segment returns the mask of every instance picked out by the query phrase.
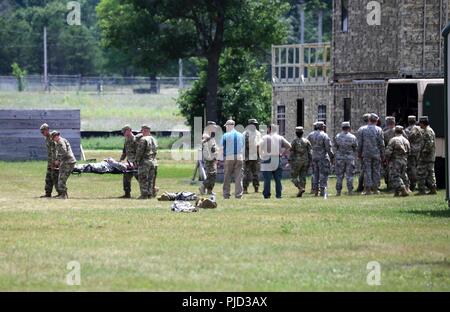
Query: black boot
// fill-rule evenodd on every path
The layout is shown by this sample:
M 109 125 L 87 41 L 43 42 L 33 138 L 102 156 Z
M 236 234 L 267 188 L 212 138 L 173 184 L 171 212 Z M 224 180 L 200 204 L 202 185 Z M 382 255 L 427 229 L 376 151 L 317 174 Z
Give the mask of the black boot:
M 127 199 L 131 198 L 131 196 L 130 192 L 125 192 L 125 194 L 124 195 L 119 197 L 119 199 Z

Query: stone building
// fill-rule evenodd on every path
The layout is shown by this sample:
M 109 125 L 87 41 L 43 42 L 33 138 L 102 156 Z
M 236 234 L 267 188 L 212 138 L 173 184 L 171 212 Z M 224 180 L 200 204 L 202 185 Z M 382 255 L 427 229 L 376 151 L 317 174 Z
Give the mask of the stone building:
M 440 31 L 448 24 L 449 0 L 334 0 L 333 5 L 333 34 L 331 43 L 272 46 L 273 118 L 287 138 L 293 139 L 295 126 L 304 126 L 307 132 L 312 130 L 312 123 L 317 120 L 325 121 L 330 135 L 334 136 L 340 129 L 341 121 L 351 121 L 355 130 L 362 124 L 361 116 L 368 111 L 378 113 L 383 119 L 388 115 L 395 115 L 400 123 L 406 121 L 406 116 L 413 114 L 422 115 L 418 104 L 422 99 L 421 94 L 411 89 L 411 85 L 399 83 L 390 89 L 390 81 L 402 79 L 419 79 L 444 78 L 443 41 Z

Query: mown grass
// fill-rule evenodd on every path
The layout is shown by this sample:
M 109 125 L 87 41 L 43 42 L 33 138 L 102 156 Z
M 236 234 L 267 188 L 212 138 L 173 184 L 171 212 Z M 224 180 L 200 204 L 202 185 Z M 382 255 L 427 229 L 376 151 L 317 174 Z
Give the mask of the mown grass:
M 0 162 L 2 186 L 0 192 L 0 290 L 193 290 L 277 291 L 326 290 L 413 291 L 450 290 L 450 213 L 444 200 L 444 195 L 398 199 L 387 194 L 370 197 L 334 197 L 332 189 L 335 181 L 331 179 L 330 196 L 327 200 L 307 196 L 302 199 L 295 198 L 295 191 L 289 180 L 284 181 L 284 199 L 263 201 L 261 194 L 249 194 L 241 200 L 224 200 L 220 198 L 221 184 L 217 186 L 219 208 L 188 214 L 172 213 L 168 202 L 128 200 L 115 199 L 122 194 L 120 175 L 90 175 L 72 176 L 68 182 L 70 199 L 66 201 L 39 199 L 43 191 L 45 162 L 6 163 Z M 187 190 L 196 191 L 198 186 L 189 183 L 193 168 L 193 162 L 170 160 L 170 152 L 161 152 L 158 185 L 162 190 L 173 191 Z M 81 286 L 66 286 L 67 263 L 73 259 L 81 263 Z M 366 284 L 368 261 L 378 261 L 381 266 L 381 286 L 371 287 Z M 87 158 L 98 158 L 119 155 L 120 151 L 87 151 Z M 137 182 L 133 180 L 133 198 L 138 196 Z
M 121 93 L 99 95 L 95 93 L 85 92 L 55 92 L 51 93 L 39 92 L 0 92 L 0 109 L 75 109 L 79 108 L 81 111 L 81 129 L 85 131 L 109 131 L 120 130 L 124 124 L 129 124 L 136 129 L 145 123 L 151 124 L 154 131 L 167 130 L 171 127 L 186 127 L 184 124 L 184 119 L 180 114 L 176 102 L 179 92 L 175 89 L 164 89 L 161 94 L 119 94 Z
M 98 137 L 82 138 L 81 143 L 84 149 L 89 150 L 119 150 L 123 148 L 124 142 L 124 136 L 109 136 L 107 137 Z M 179 139 L 175 137 L 155 137 L 157 141 L 159 149 L 170 149 L 173 143 Z

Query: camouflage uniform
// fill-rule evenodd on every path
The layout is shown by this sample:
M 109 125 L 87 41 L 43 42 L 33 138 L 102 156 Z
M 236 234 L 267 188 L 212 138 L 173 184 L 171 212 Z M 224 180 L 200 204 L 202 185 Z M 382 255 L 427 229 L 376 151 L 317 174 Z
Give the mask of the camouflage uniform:
M 127 160 L 131 165 L 135 166 L 135 159 L 138 142 L 140 138 L 131 134 L 131 136 L 125 138 L 124 146 L 121 157 L 120 156 L 120 161 Z M 138 181 L 138 174 L 135 172 L 123 173 L 123 188 L 127 197 L 131 192 L 131 182 L 134 176 Z
M 418 161 L 417 172 L 418 188 L 419 192 L 424 193 L 426 188 L 427 187 L 435 191 L 436 187 L 436 181 L 434 168 L 435 160 L 435 134 L 433 130 L 429 125 L 424 129 L 422 129 L 422 136 L 423 142 L 422 147 L 420 151 Z
M 364 189 L 364 179 L 365 179 L 364 175 L 364 171 L 363 167 L 362 160 L 358 163 L 360 163 L 360 171 L 358 179 L 358 186 L 357 190 L 358 192 L 362 192 Z M 356 134 L 357 141 L 359 142 L 359 139 L 363 130 L 367 127 L 367 124 L 362 126 L 358 129 L 358 130 Z M 367 123 L 368 122 L 368 115 L 370 114 L 365 114 L 363 118 L 363 121 Z
M 320 189 L 322 195 L 327 187 L 328 183 L 328 177 L 330 173 L 331 169 L 330 157 L 333 157 L 333 154 L 331 150 L 332 146 L 331 141 L 329 137 L 324 131 L 318 130 L 313 133 L 309 138 L 312 148 L 312 164 L 314 179 L 314 188 L 316 192 Z
M 244 174 L 243 183 L 244 193 L 246 193 L 251 180 L 256 192 L 260 185 L 259 181 L 260 163 L 258 148 L 262 137 L 260 132 L 256 129 L 248 129 L 243 133 L 244 139 L 245 149 L 244 170 Z
M 300 190 L 298 191 L 304 192 L 306 184 L 306 179 L 308 172 L 308 170 L 312 160 L 312 152 L 311 154 L 312 147 L 310 142 L 305 138 L 301 138 L 297 137 L 292 141 L 291 146 L 291 152 L 290 156 L 289 161 L 291 168 L 291 180 L 294 185 Z
M 381 176 L 381 160 L 384 156 L 384 138 L 382 129 L 380 127 L 370 124 L 362 129 L 358 138 L 358 153 L 362 160 L 362 167 L 364 171 L 364 182 L 366 191 L 368 190 L 377 192 Z
M 206 179 L 203 181 L 203 185 L 207 192 L 207 193 L 211 194 L 214 188 L 216 179 L 217 171 L 217 164 L 218 150 L 215 139 L 208 136 L 208 139 L 202 142 L 202 153 L 204 164 L 205 171 L 206 175 Z
M 418 159 L 422 144 L 422 132 L 419 126 L 411 125 L 406 130 L 407 137 L 410 143 L 411 151 L 408 157 L 407 172 L 410 182 L 409 186 L 411 190 L 415 189 L 417 181 L 417 165 Z
M 73 153 L 69 142 L 65 138 L 60 137 L 60 141 L 56 143 L 56 160 L 59 161 L 59 166 L 58 185 L 57 189 L 58 193 L 67 195 L 67 188 L 66 183 L 69 177 L 73 170 L 76 163 L 76 160 Z
M 48 158 L 47 169 L 45 180 L 45 192 L 47 197 L 50 197 L 54 186 L 57 191 L 58 180 L 58 176 L 59 172 L 54 167 L 54 163 L 56 159 L 56 145 L 53 141 L 49 135 L 45 139 L 46 146 L 48 154 Z
M 353 191 L 353 177 L 355 169 L 355 154 L 357 150 L 357 141 L 356 136 L 347 131 L 343 131 L 335 137 L 335 157 L 336 161 L 335 166 L 335 171 L 337 178 L 336 186 L 337 194 L 340 195 L 343 187 L 342 183 L 345 175 L 347 182 L 347 188 L 350 195 Z
M 393 128 L 387 128 L 383 131 L 385 148 L 387 147 L 391 139 L 395 137 L 396 136 L 395 131 L 395 127 Z M 385 181 L 388 190 L 394 190 L 394 188 L 390 186 L 389 179 L 390 175 L 389 172 L 389 168 L 390 168 L 389 164 L 385 163 L 384 165 L 383 163 L 384 177 Z M 403 137 L 407 139 L 407 134 L 403 131 Z M 395 123 L 395 119 L 393 119 L 394 125 Z
M 399 133 L 395 137 L 390 140 L 386 149 L 385 153 L 389 168 L 389 179 L 391 188 L 396 191 L 396 196 L 401 191 L 406 194 L 406 188 L 409 183 L 406 171 L 407 171 L 407 162 L 408 156 L 411 150 L 409 141 Z
M 157 144 L 155 140 L 152 136 L 148 135 L 149 136 L 144 136 L 139 140 L 135 159 L 138 166 L 138 179 L 140 187 L 141 197 L 144 198 L 152 197 L 154 192 L 154 183 L 155 171 L 157 164 L 156 158 L 157 150 Z

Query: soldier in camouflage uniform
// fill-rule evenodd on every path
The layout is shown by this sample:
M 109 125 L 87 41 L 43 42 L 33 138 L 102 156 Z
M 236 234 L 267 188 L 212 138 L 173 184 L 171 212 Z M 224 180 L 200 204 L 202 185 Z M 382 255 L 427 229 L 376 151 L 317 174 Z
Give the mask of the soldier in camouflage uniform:
M 41 196 L 41 198 L 50 198 L 52 193 L 53 187 L 57 190 L 58 175 L 58 171 L 55 170 L 54 163 L 56 159 L 56 147 L 55 142 L 51 139 L 49 126 L 45 122 L 40 128 L 41 134 L 45 137 L 45 141 L 47 150 L 47 168 L 45 180 L 45 195 Z
M 426 195 L 426 187 L 428 187 L 430 191 L 428 194 L 433 195 L 437 194 L 436 185 L 436 181 L 434 168 L 435 160 L 435 134 L 433 130 L 429 125 L 429 120 L 427 116 L 420 117 L 419 124 L 422 131 L 422 137 L 423 143 L 419 154 L 417 170 L 418 188 L 418 195 Z
M 129 125 L 125 125 L 122 129 L 122 132 L 125 138 L 124 145 L 121 157 L 120 156 L 120 161 L 124 161 L 126 159 L 130 167 L 136 168 L 135 159 L 138 141 L 134 135 L 132 129 Z M 125 194 L 119 198 L 131 198 L 131 182 L 134 176 L 138 181 L 138 177 L 136 172 L 123 173 L 123 189 Z
M 401 196 L 405 197 L 409 195 L 407 188 L 407 186 L 409 183 L 407 175 L 407 162 L 408 156 L 410 152 L 410 143 L 403 135 L 404 130 L 402 126 L 396 126 L 394 132 L 395 130 L 395 135 L 389 142 L 386 148 L 385 153 L 386 159 L 388 163 L 389 169 L 389 180 L 391 188 L 395 191 L 395 196 Z
M 139 181 L 141 196 L 137 199 L 148 199 L 154 196 L 154 192 L 154 186 L 153 188 L 154 180 L 156 163 L 157 145 L 156 140 L 151 136 L 150 132 L 150 128 L 148 125 L 144 125 L 141 127 L 142 137 L 138 143 L 135 160 L 138 165 L 138 181 Z
M 291 168 L 291 180 L 298 189 L 297 197 L 301 197 L 305 191 L 306 181 L 308 170 L 312 160 L 312 150 L 311 143 L 305 138 L 303 138 L 304 131 L 304 127 L 296 127 L 296 134 L 297 138 L 294 139 L 291 144 L 291 151 L 289 161 Z
M 319 121 L 318 126 L 318 131 L 316 131 L 310 136 L 309 140 L 311 144 L 312 148 L 312 165 L 314 178 L 314 182 L 315 196 L 319 196 L 319 189 L 320 191 L 320 195 L 324 196 L 328 183 L 328 179 L 331 169 L 331 160 L 334 156 L 332 150 L 332 144 L 330 139 L 328 135 L 323 131 L 324 127 L 324 123 Z
M 201 185 L 199 190 L 201 195 L 209 194 L 213 194 L 213 191 L 215 184 L 217 172 L 217 168 L 218 148 L 215 139 L 215 135 L 213 131 L 205 131 L 210 133 L 204 133 L 202 139 L 202 154 L 206 176 L 206 178 Z M 206 130 L 210 129 L 214 130 L 216 126 L 216 123 L 212 121 L 208 121 L 208 126 Z
M 311 135 L 312 137 L 317 130 L 318 132 L 318 123 L 317 121 L 313 123 L 313 131 L 311 131 L 308 135 L 306 139 L 310 142 Z M 312 174 L 311 177 L 311 187 L 310 194 L 315 194 L 316 192 L 315 186 L 316 184 L 314 180 L 314 174 Z M 310 165 L 312 164 L 312 160 L 311 159 Z
M 361 130 L 361 132 L 358 137 L 358 155 L 361 160 L 362 158 L 362 165 L 364 172 L 365 182 L 365 190 L 362 195 L 371 195 L 372 193 L 379 194 L 378 188 L 381 176 L 381 163 L 384 158 L 384 153 L 385 149 L 383 132 L 381 128 L 377 126 L 379 118 L 376 114 L 371 114 L 369 121 L 369 125 Z
M 385 148 L 387 147 L 390 141 L 394 136 L 395 138 L 395 132 L 396 122 L 395 117 L 389 116 L 385 118 L 385 127 L 383 130 L 384 140 L 384 144 Z M 385 184 L 386 184 L 387 191 L 392 191 L 392 189 L 389 184 L 389 164 L 385 161 L 382 165 L 383 172 Z
M 417 164 L 419 155 L 422 145 L 422 132 L 420 127 L 416 125 L 416 116 L 409 116 L 408 121 L 409 125 L 405 131 L 411 147 L 411 151 L 408 157 L 407 173 L 410 183 L 409 188 L 412 192 L 416 189 L 417 177 Z
M 353 178 L 355 167 L 355 158 L 357 150 L 357 141 L 356 137 L 351 132 L 351 127 L 350 122 L 342 122 L 342 132 L 336 136 L 334 145 L 335 149 L 335 170 L 337 178 L 336 186 L 337 196 L 340 196 L 343 186 L 344 174 L 347 180 L 347 185 L 348 195 L 353 195 Z
M 73 153 L 69 142 L 65 139 L 61 137 L 59 131 L 52 131 L 51 136 L 56 145 L 56 159 L 54 163 L 55 168 L 59 168 L 58 182 L 57 186 L 58 196 L 55 198 L 64 199 L 68 198 L 67 188 L 66 183 L 76 164 L 76 160 Z
M 257 192 L 258 194 L 259 184 L 260 161 L 259 156 L 259 147 L 262 137 L 261 133 L 257 130 L 258 122 L 256 119 L 249 119 L 247 129 L 243 132 L 245 148 L 244 169 L 244 175 L 243 182 L 244 194 L 248 194 L 248 187 L 251 180 L 256 194 Z
M 358 181 L 358 186 L 356 192 L 363 192 L 365 188 L 364 187 L 364 172 L 362 164 L 362 161 L 360 161 L 360 171 Z M 360 127 L 357 132 L 356 135 L 357 140 L 359 140 L 359 137 L 363 129 L 368 126 L 369 122 L 370 115 L 371 114 L 367 113 L 363 115 L 363 126 Z

